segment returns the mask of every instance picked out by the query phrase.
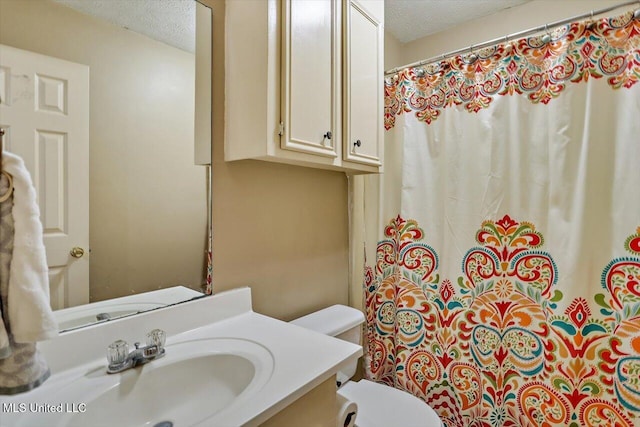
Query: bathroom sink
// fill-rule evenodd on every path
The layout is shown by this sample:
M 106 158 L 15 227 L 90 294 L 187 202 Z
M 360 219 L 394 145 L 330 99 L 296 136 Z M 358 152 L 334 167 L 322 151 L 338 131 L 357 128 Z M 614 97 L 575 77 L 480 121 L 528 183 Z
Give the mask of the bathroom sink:
M 295 416 L 299 406 L 292 404 L 317 389 L 332 397 L 338 368 L 356 361 L 363 351 L 360 346 L 332 338 L 253 312 L 250 288 L 239 288 L 214 295 L 94 326 L 70 331 L 38 346 L 53 374 L 37 389 L 11 396 L 0 396 L 0 427 L 109 427 L 113 426 L 184 427 L 203 427 L 258 426 L 274 418 Z M 162 337 L 155 334 L 154 328 L 166 331 L 166 343 L 164 356 L 141 365 L 112 374 L 107 373 L 107 347 L 118 339 L 127 340 L 131 354 L 136 339 L 153 341 Z M 111 370 L 127 366 L 113 363 Z M 109 353 L 113 362 L 116 345 Z M 153 349 L 148 352 L 141 356 L 153 357 Z M 154 332 L 145 340 L 145 332 Z M 334 415 L 324 412 L 330 418 Z
M 235 408 L 266 384 L 273 371 L 274 359 L 271 353 L 261 345 L 248 340 L 227 338 L 216 338 L 182 342 L 166 346 L 166 355 L 141 366 L 115 374 L 107 374 L 104 365 L 90 369 L 79 378 L 60 388 L 55 397 L 57 401 L 77 406 L 65 408 L 68 413 L 52 414 L 51 419 L 38 417 L 35 424 L 27 423 L 19 425 L 85 426 L 190 426 L 208 419 L 215 425 L 215 416 Z

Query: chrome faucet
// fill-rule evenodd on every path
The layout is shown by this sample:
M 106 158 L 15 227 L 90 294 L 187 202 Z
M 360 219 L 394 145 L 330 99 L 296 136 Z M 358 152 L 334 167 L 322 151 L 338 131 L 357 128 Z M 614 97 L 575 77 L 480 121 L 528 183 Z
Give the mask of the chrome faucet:
M 146 346 L 141 347 L 139 342 L 134 343 L 135 349 L 130 352 L 127 342 L 122 340 L 118 340 L 109 345 L 107 349 L 107 361 L 108 359 L 107 373 L 111 374 L 120 372 L 165 356 L 165 349 L 164 347 L 166 336 L 165 332 L 159 329 L 155 329 L 147 334 Z

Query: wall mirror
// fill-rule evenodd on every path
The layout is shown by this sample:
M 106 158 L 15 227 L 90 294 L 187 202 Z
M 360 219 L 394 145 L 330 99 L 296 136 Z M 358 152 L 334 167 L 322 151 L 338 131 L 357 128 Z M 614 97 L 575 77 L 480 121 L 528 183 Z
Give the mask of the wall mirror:
M 51 302 L 63 330 L 133 314 L 205 295 L 210 239 L 210 189 L 211 129 L 211 9 L 193 0 L 0 0 L 0 124 L 6 131 L 4 148 L 21 156 L 32 175 L 37 190 L 49 266 Z

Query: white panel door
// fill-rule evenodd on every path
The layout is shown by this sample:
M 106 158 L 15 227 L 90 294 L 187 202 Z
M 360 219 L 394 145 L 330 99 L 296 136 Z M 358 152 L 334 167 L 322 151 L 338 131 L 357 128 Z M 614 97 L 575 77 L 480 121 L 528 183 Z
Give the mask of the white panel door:
M 340 56 L 340 19 L 341 11 L 337 0 L 284 0 L 283 5 L 284 20 L 283 35 L 282 83 L 283 87 L 282 118 L 284 125 L 281 148 L 337 158 L 338 124 L 338 114 L 340 90 L 339 84 Z
M 0 124 L 5 130 L 5 149 L 23 158 L 35 184 L 40 209 L 48 264 L 52 307 L 56 309 L 89 303 L 89 67 L 47 56 L 7 46 L 0 44 Z M 73 247 L 84 250 L 84 256 L 76 250 L 75 257 L 71 254 Z

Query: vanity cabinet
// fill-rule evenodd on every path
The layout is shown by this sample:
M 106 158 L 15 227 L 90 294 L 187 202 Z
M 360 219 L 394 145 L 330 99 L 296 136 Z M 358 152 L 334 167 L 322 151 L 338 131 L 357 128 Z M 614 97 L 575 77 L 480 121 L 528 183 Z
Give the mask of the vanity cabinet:
M 355 173 L 382 173 L 383 71 L 383 2 L 378 0 L 250 0 L 226 2 L 225 99 L 225 160 L 257 159 Z
M 336 386 L 336 377 L 334 374 L 331 378 L 323 382 L 260 425 L 260 427 L 336 427 L 336 416 L 338 412 Z

